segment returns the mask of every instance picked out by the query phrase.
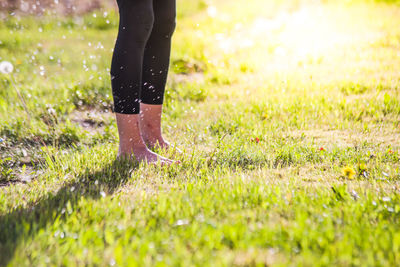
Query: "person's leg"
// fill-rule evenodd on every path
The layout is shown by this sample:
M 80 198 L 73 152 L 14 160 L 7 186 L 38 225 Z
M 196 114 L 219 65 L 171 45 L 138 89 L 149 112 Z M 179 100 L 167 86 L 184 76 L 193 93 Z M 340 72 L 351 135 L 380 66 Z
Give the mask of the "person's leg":
M 145 48 L 143 64 L 143 69 L 141 99 L 141 118 L 140 123 L 143 139 L 149 147 L 153 147 L 157 144 L 163 148 L 168 148 L 169 145 L 162 136 L 161 127 L 161 118 L 165 87 L 167 78 L 170 58 L 171 42 L 171 38 L 176 26 L 176 4 L 175 0 L 153 0 L 154 22 L 151 34 Z
M 149 163 L 161 161 L 162 164 L 168 164 L 174 162 L 157 154 L 148 149 L 141 136 L 139 122 L 139 116 L 134 114 L 126 114 L 116 113 L 117 124 L 118 128 L 119 136 L 119 146 L 118 157 L 131 157 L 131 155 L 134 155 L 136 160 L 141 161 L 145 161 Z
M 118 34 L 113 54 L 110 73 L 111 77 L 112 88 L 114 103 L 114 112 L 124 114 L 139 114 L 140 108 L 140 98 L 142 75 L 144 49 L 151 33 L 154 21 L 154 17 L 152 0 L 117 0 L 119 8 L 120 19 Z
M 152 0 L 118 0 L 120 19 L 119 31 L 113 55 L 110 74 L 111 74 L 113 97 L 120 142 L 118 156 L 130 157 L 132 154 L 140 161 L 145 160 L 148 162 L 153 162 L 159 160 L 163 162 L 172 162 L 148 150 L 141 136 L 139 121 L 140 101 L 140 96 L 144 47 L 150 35 L 154 20 L 154 16 L 152 4 Z

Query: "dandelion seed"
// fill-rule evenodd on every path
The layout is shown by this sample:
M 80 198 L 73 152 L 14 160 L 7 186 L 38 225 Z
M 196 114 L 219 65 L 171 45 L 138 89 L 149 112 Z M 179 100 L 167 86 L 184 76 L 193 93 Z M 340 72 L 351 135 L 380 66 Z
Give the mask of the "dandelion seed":
M 104 199 L 106 197 L 106 193 L 103 191 L 101 191 L 100 194 Z
M 342 171 L 343 176 L 344 176 L 349 179 L 353 179 L 353 178 L 356 173 L 353 169 L 354 168 L 352 168 L 348 166 L 347 166 L 343 168 Z
M 12 72 L 14 68 L 12 64 L 13 63 L 11 63 L 7 61 L 2 61 L 0 64 L 0 72 L 4 74 L 8 74 Z
M 391 198 L 389 197 L 382 197 L 382 201 L 387 202 L 391 201 Z

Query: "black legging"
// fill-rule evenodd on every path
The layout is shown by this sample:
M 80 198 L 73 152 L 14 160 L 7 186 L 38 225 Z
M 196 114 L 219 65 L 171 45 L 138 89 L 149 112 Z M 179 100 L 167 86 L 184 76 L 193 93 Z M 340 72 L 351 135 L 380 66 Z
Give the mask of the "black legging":
M 147 104 L 162 104 L 163 100 L 169 65 L 171 45 L 171 37 L 174 31 L 176 23 L 176 5 L 175 0 L 117 0 L 120 17 L 119 30 L 112 59 L 110 74 L 114 101 L 114 112 L 125 114 L 138 114 L 140 110 L 140 102 Z

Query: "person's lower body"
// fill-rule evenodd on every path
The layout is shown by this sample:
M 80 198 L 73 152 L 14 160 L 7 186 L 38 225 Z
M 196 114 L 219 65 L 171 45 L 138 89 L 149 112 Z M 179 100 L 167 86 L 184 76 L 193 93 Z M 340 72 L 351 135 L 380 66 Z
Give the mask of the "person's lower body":
M 140 161 L 154 162 L 159 160 L 165 163 L 173 162 L 156 154 L 148 149 L 157 145 L 163 148 L 168 148 L 169 144 L 163 139 L 161 132 L 161 116 L 163 100 L 169 65 L 171 45 L 171 38 L 175 28 L 176 6 L 175 0 L 117 0 L 119 8 L 120 19 L 118 36 L 115 45 L 110 72 L 114 104 L 120 141 L 118 156 L 133 156 Z

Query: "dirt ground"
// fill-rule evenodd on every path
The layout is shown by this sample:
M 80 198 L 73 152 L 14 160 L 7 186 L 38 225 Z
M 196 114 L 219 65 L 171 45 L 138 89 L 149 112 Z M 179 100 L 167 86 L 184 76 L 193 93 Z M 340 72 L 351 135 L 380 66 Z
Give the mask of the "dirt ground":
M 116 0 L 1 0 L 0 5 L 0 13 L 6 13 L 13 12 L 21 14 L 33 14 L 38 15 L 43 14 L 49 12 L 57 14 L 71 15 L 74 14 L 82 14 L 96 9 L 108 7 L 116 7 Z

